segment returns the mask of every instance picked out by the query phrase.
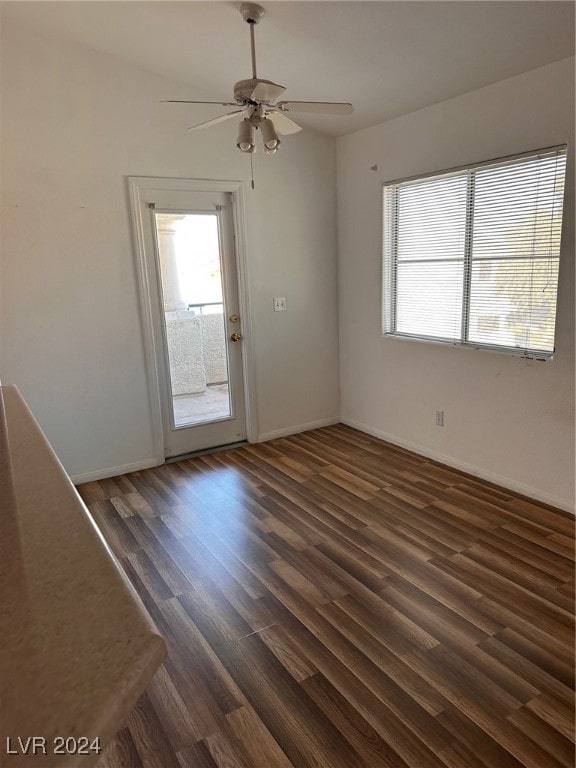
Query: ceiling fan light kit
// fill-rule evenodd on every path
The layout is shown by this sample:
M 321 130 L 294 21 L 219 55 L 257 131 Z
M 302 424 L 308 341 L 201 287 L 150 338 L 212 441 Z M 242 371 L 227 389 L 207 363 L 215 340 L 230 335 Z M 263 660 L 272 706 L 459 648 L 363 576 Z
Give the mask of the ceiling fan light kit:
M 233 89 L 235 102 L 209 101 L 167 100 L 172 103 L 209 104 L 240 107 L 241 108 L 189 127 L 193 130 L 208 127 L 242 114 L 236 145 L 243 153 L 253 154 L 256 150 L 256 130 L 261 130 L 265 154 L 276 154 L 281 143 L 278 134 L 286 135 L 300 131 L 301 127 L 287 116 L 285 112 L 296 111 L 330 115 L 347 115 L 353 112 L 352 104 L 332 102 L 275 101 L 287 89 L 271 81 L 257 77 L 254 27 L 264 18 L 265 12 L 261 5 L 253 3 L 242 3 L 239 10 L 242 17 L 249 26 L 251 47 L 252 77 L 236 82 Z
M 262 137 L 264 144 L 264 148 L 270 152 L 276 151 L 281 143 L 276 131 L 273 122 L 264 116 L 260 121 L 260 125 L 259 126 L 262 133 Z
M 256 150 L 255 136 L 256 130 L 261 129 L 265 153 L 270 154 L 274 154 L 281 143 L 272 120 L 262 116 L 263 112 L 261 107 L 257 107 L 251 116 L 242 120 L 239 125 L 239 131 L 236 146 L 243 152 L 253 154 Z
M 253 153 L 256 151 L 255 138 L 255 127 L 249 119 L 244 119 L 240 122 L 237 142 L 237 146 L 242 152 L 249 153 Z

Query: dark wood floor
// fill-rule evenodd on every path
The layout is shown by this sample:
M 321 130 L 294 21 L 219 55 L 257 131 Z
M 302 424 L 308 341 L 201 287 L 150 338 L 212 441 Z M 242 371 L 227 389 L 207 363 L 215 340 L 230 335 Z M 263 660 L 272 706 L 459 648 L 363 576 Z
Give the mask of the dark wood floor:
M 569 515 L 477 480 L 340 425 L 269 442 L 192 459 L 80 487 L 80 492 L 168 643 L 168 658 L 107 753 L 105 765 L 153 768 L 481 768 L 554 768 L 573 765 L 573 693 L 574 519 Z

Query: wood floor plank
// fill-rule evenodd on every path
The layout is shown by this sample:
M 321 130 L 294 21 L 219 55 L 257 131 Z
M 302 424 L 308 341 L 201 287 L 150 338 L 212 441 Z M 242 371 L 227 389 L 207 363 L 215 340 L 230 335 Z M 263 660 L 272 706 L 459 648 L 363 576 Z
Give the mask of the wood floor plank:
M 99 481 L 99 484 L 105 495 L 105 498 L 109 499 L 133 492 L 135 489 L 131 481 L 130 476 L 121 476 L 106 478 Z
M 244 563 L 242 559 L 219 538 L 215 535 L 210 535 L 201 537 L 201 542 L 218 560 L 246 591 L 249 595 L 255 599 L 260 598 L 266 595 L 267 591 L 258 578 Z
M 99 501 L 103 501 L 107 499 L 107 496 L 99 481 L 93 481 L 82 484 L 79 488 L 79 491 L 86 504 L 92 504 Z
M 570 539 L 573 539 L 575 530 L 575 521 L 574 516 L 566 512 L 561 512 L 521 497 L 514 497 L 507 505 L 508 510 L 518 515 L 519 519 L 525 519 L 532 520 L 540 525 L 544 525 L 555 533 L 563 535 Z
M 404 691 L 421 707 L 434 717 L 448 705 L 447 700 L 424 680 L 414 673 L 402 659 L 387 648 L 382 638 L 375 642 L 367 635 L 359 634 L 360 627 L 354 627 L 354 622 L 343 617 L 339 629 L 321 616 L 311 621 L 308 612 L 303 612 L 300 619 L 285 609 L 281 612 L 277 610 L 278 624 L 299 639 L 299 646 L 308 659 L 312 660 L 322 674 L 336 684 L 356 691 L 359 686 L 363 696 L 380 697 L 385 703 L 392 685 L 395 691 Z M 362 647 L 354 646 L 354 636 L 360 636 Z M 351 687 L 350 674 L 354 674 L 355 682 Z
M 377 561 L 372 560 L 367 554 L 363 554 L 361 550 L 350 542 L 333 540 L 320 543 L 308 551 L 308 557 L 323 562 L 324 568 L 329 568 L 332 577 L 349 586 L 349 591 L 363 591 L 362 587 L 376 593 L 385 587 L 389 572 Z
M 191 717 L 191 713 L 164 665 L 162 665 L 154 677 L 148 689 L 148 694 L 162 725 L 164 731 L 177 754 L 182 750 L 200 741 L 206 736 L 218 729 L 216 723 L 204 730 L 198 727 L 198 718 Z
M 430 684 L 438 687 L 455 707 L 459 708 L 494 740 L 515 757 L 527 768 L 559 768 L 560 763 L 508 721 L 502 714 L 506 709 L 508 702 L 505 698 L 491 691 L 490 686 L 483 684 L 483 680 L 475 680 L 476 676 L 462 671 L 445 655 L 438 659 L 430 658 L 431 651 L 427 655 L 413 656 L 410 660 L 415 670 L 421 673 Z M 445 669 L 438 663 L 443 660 L 449 664 Z
M 107 538 L 111 546 L 119 557 L 131 552 L 136 552 L 139 548 L 139 544 L 131 531 L 129 523 L 131 518 L 125 519 L 120 516 L 110 500 L 96 501 L 90 505 L 90 510 L 96 522 L 102 529 L 106 530 Z
M 294 460 L 303 466 L 307 467 L 310 472 L 315 473 L 319 472 L 331 463 L 329 460 L 321 458 L 319 455 L 294 441 L 295 436 L 287 437 L 267 444 L 278 454 Z
M 116 736 L 104 752 L 98 763 L 99 768 L 144 768 L 143 764 L 135 744 L 132 736 L 128 727 L 123 727 L 116 735 Z
M 500 743 L 489 736 L 459 708 L 450 705 L 438 715 L 438 719 L 449 732 L 453 735 L 455 740 L 451 746 L 443 754 L 444 758 L 450 750 L 451 758 L 448 764 L 452 763 L 466 768 L 468 762 L 472 766 L 500 766 L 504 768 L 521 768 L 522 763 L 503 747 Z
M 320 672 L 306 679 L 303 683 L 303 687 L 314 701 L 349 742 L 369 761 L 369 765 L 375 768 L 390 768 L 391 765 L 408 767 L 400 757 L 391 751 L 383 738 L 379 734 L 329 681 Z
M 468 746 L 457 743 L 441 751 L 440 755 L 445 765 L 449 768 L 485 768 L 485 765 L 476 754 L 472 752 Z M 506 763 L 500 763 L 503 767 L 509 765 Z
M 300 639 L 300 647 L 305 650 L 307 656 L 330 683 L 343 695 L 382 738 L 388 747 L 387 758 L 392 766 L 399 764 L 424 766 L 431 768 L 442 765 L 441 761 L 422 739 L 415 725 L 412 731 L 401 718 L 396 717 L 386 701 L 386 697 L 376 680 L 378 669 L 359 660 L 357 654 L 354 659 L 342 653 L 342 643 L 334 649 L 336 656 L 325 642 L 326 634 L 321 632 L 321 638 L 310 632 L 304 624 L 293 619 L 288 622 L 291 634 Z M 412 689 L 414 700 L 429 711 L 440 712 L 447 703 L 424 681 L 419 679 Z M 408 679 L 410 670 L 398 660 L 400 669 L 396 678 L 401 680 L 408 691 L 413 681 Z M 392 676 L 397 672 L 390 663 L 386 669 Z M 441 737 L 443 728 L 437 728 L 437 738 Z
M 442 764 L 424 742 L 399 719 L 395 717 L 390 708 L 372 690 L 374 686 L 363 681 L 357 676 L 358 668 L 351 662 L 352 670 L 330 652 L 325 644 L 302 624 L 295 626 L 294 622 L 290 622 L 292 636 L 299 638 L 301 647 L 323 675 L 361 715 L 383 739 L 387 746 L 386 756 L 392 766 L 408 765 L 437 766 Z M 335 763 L 344 767 L 344 763 Z M 443 732 L 438 729 L 438 736 Z M 268 629 L 261 634 L 267 634 Z M 371 765 L 368 759 L 367 766 Z
M 163 603 L 160 609 L 167 622 L 176 629 L 172 636 L 178 651 L 177 659 L 181 674 L 188 667 L 188 674 L 193 674 L 198 682 L 202 682 L 206 691 L 210 693 L 210 699 L 217 705 L 216 714 L 222 713 L 224 715 L 242 706 L 245 702 L 238 684 L 226 671 L 222 665 L 221 660 L 190 616 L 178 598 L 174 598 Z
M 522 658 L 533 662 L 542 670 L 546 671 L 568 687 L 574 687 L 574 670 L 572 654 L 567 648 L 559 648 L 560 644 L 555 638 L 551 638 L 536 631 L 529 625 L 523 624 L 518 631 L 510 627 L 506 627 L 494 636 L 521 654 Z
M 128 561 L 144 586 L 153 599 L 160 601 L 174 597 L 174 594 L 164 580 L 152 561 L 143 549 L 136 552 L 127 554 L 124 563 Z
M 338 615 L 336 605 L 322 606 L 317 609 L 301 601 L 297 592 L 272 574 L 263 573 L 262 577 L 284 608 L 277 622 L 294 630 L 294 621 L 308 627 L 318 641 L 331 649 L 330 661 L 333 666 L 338 661 L 352 671 L 365 687 L 382 701 L 386 701 L 401 720 L 413 713 L 414 721 L 425 736 L 435 739 L 440 731 L 426 715 L 431 706 L 437 711 L 443 707 L 443 700 L 439 697 L 420 680 L 411 675 L 410 668 L 397 656 L 386 648 L 384 644 L 374 640 L 342 612 Z M 310 641 L 302 650 L 318 667 L 317 655 L 310 658 Z M 323 665 L 320 669 L 329 680 L 331 670 Z M 284 619 L 287 613 L 289 617 L 288 622 Z M 324 663 L 327 657 L 321 656 Z
M 200 456 L 80 486 L 79 491 L 167 643 L 168 657 L 126 724 L 103 755 L 99 768 L 571 768 L 574 762 L 574 517 L 340 424 L 267 442 Z
M 124 518 L 133 516 L 135 513 L 133 509 L 130 506 L 126 497 L 126 496 L 115 497 L 109 500 L 120 517 Z M 136 493 L 132 495 L 138 497 Z
M 257 635 L 253 635 L 222 650 L 222 662 L 241 687 L 244 694 L 268 730 L 288 757 L 297 765 L 328 768 L 341 762 L 355 768 L 360 768 L 362 761 L 352 747 L 338 730 L 286 671 Z
M 207 588 L 197 583 L 192 589 L 177 598 L 177 599 L 209 645 L 214 646 L 218 644 L 237 640 L 252 633 L 252 628 L 236 611 L 221 592 L 215 589 Z
M 223 730 L 213 734 L 206 739 L 205 743 L 214 762 L 218 768 L 251 768 L 248 757 L 242 747 L 230 740 Z
M 570 579 L 573 575 L 574 568 L 573 559 L 563 557 L 559 554 L 556 558 L 551 554 L 550 550 L 524 537 L 517 535 L 505 527 L 499 527 L 481 537 L 480 541 L 489 543 L 503 553 L 509 553 L 521 560 L 563 581 Z
M 495 635 L 480 643 L 480 647 L 495 658 L 505 664 L 506 668 L 514 671 L 530 684 L 542 692 L 551 692 L 565 702 L 571 702 L 574 698 L 573 690 L 571 685 L 567 685 L 560 680 L 556 669 L 549 664 L 549 657 L 545 657 L 541 652 L 537 652 L 537 658 L 533 657 L 534 647 L 528 647 L 525 651 L 515 648 L 516 643 L 508 644 Z M 569 670 L 568 677 L 573 679 L 573 674 Z
M 414 650 L 428 650 L 440 642 L 409 618 L 382 600 L 376 601 L 368 604 L 356 595 L 347 595 L 335 601 L 334 606 L 345 613 L 354 621 L 361 626 L 362 630 L 384 644 L 397 655 L 401 656 Z
M 295 643 L 286 629 L 280 625 L 275 624 L 264 629 L 258 633 L 260 638 L 279 661 L 282 665 L 292 676 L 297 682 L 301 682 L 306 679 L 317 673 L 318 671 L 314 664 L 310 662 L 296 642 Z
M 482 543 L 475 545 L 467 550 L 467 556 L 482 565 L 490 567 L 491 572 L 513 579 L 515 583 L 525 588 L 529 591 L 542 597 L 549 603 L 565 611 L 570 616 L 572 605 L 571 601 L 556 590 L 563 582 L 559 579 L 515 557 L 510 553 L 504 554 L 498 549 Z
M 461 551 L 467 547 L 476 539 L 478 532 L 472 533 L 464 531 L 462 527 L 449 521 L 445 515 L 431 504 L 423 509 L 414 507 L 389 494 L 385 495 L 381 492 L 374 496 L 370 503 L 377 510 L 379 519 L 383 524 L 396 527 L 408 525 L 417 531 L 426 533 L 429 537 L 456 551 Z
M 552 694 L 544 693 L 528 702 L 527 707 L 533 712 L 539 715 L 542 720 L 546 722 L 553 728 L 561 733 L 568 739 L 574 740 L 574 714 L 571 707 L 557 699 Z
M 560 637 L 563 642 L 570 643 L 573 635 L 572 618 L 568 612 L 554 606 L 548 601 L 516 582 L 499 574 L 465 554 L 459 554 L 449 559 L 439 558 L 435 559 L 435 565 L 454 577 L 462 579 L 464 583 L 482 591 L 484 595 L 508 608 L 550 635 Z
M 231 737 L 235 744 L 239 744 L 247 757 L 249 768 L 261 764 L 271 766 L 275 768 L 293 768 L 293 764 L 288 758 L 251 706 L 244 706 L 226 715 L 226 731 Z
M 563 547 L 567 553 L 574 555 L 576 544 L 574 535 L 574 523 L 570 531 L 568 534 L 553 533 L 547 537 L 548 542 L 553 541 L 560 547 Z
M 306 465 L 291 459 L 267 444 L 261 444 L 251 445 L 246 447 L 246 452 L 269 465 L 290 478 L 298 482 L 302 482 L 314 474 L 314 470 Z
M 179 763 L 173 746 L 164 731 L 155 709 L 146 692 L 141 697 L 132 711 L 127 722 L 128 729 L 145 768 L 179 768 Z
M 572 604 L 574 604 L 575 598 L 575 593 L 576 583 L 573 578 L 563 584 L 558 588 L 558 592 L 568 597 L 572 600 Z
M 206 742 L 202 740 L 178 752 L 177 756 L 179 760 L 181 768 L 219 768 L 207 746 Z
M 410 674 L 410 667 L 406 665 L 401 657 L 397 656 L 387 648 L 384 641 L 380 643 L 369 635 L 363 632 L 362 627 L 347 617 L 345 613 L 334 606 L 324 607 L 323 613 L 332 626 L 347 640 L 350 645 L 359 650 L 365 659 L 361 655 L 351 653 L 349 649 L 347 654 L 341 652 L 347 650 L 346 645 L 336 639 L 332 641 L 336 654 L 342 661 L 345 656 L 349 661 L 350 668 L 378 698 L 386 702 L 397 718 L 417 731 L 421 739 L 435 749 L 445 746 L 443 732 L 428 715 L 437 713 L 429 711 L 430 703 L 426 698 L 421 680 Z
M 188 550 L 196 565 L 202 571 L 202 582 L 208 588 L 215 589 L 223 596 L 250 627 L 252 631 L 257 631 L 272 624 L 273 618 L 268 609 L 257 595 L 251 594 L 209 550 L 203 543 L 193 537 L 182 538 L 182 545 Z
M 547 752 L 555 757 L 560 763 L 568 768 L 572 768 L 575 760 L 575 751 L 573 737 L 573 729 L 568 737 L 559 733 L 556 727 L 556 719 L 553 723 L 551 728 L 549 723 L 535 713 L 524 707 L 509 714 L 508 719 L 513 723 L 525 734 L 536 742 Z
M 170 511 L 170 505 L 178 503 L 179 499 L 174 487 L 168 491 L 166 484 L 162 482 L 159 475 L 154 475 L 144 472 L 136 472 L 131 475 L 132 482 L 137 492 L 148 504 L 155 514 L 162 514 Z
M 574 556 L 574 544 L 571 538 L 557 533 L 553 533 L 546 527 L 527 520 L 518 521 L 514 519 L 506 521 L 503 527 L 522 539 L 534 543 L 547 550 L 548 553 L 553 553 L 557 554 L 561 557 L 565 557 L 571 562 L 573 562 Z
M 435 633 L 428 629 L 433 636 L 444 636 L 447 631 L 449 636 L 466 636 L 473 644 L 502 627 L 477 605 L 481 596 L 475 589 L 471 594 L 461 589 L 455 581 L 449 581 L 438 575 L 437 569 L 428 566 L 419 572 L 415 570 L 409 571 L 405 569 L 402 575 L 393 575 L 388 578 L 387 585 L 380 594 L 384 600 L 392 605 L 406 605 L 406 609 L 414 616 L 414 620 L 423 627 L 435 627 Z

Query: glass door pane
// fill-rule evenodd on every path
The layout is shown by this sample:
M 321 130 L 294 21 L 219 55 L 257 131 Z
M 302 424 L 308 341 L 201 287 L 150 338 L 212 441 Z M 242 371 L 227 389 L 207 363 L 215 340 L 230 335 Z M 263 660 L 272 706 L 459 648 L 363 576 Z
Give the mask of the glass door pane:
M 233 416 L 229 386 L 229 365 L 226 335 L 226 310 L 223 285 L 219 217 L 218 213 L 194 212 L 175 213 L 155 211 L 156 228 L 163 302 L 168 374 L 171 391 L 172 422 L 175 429 L 227 419 Z

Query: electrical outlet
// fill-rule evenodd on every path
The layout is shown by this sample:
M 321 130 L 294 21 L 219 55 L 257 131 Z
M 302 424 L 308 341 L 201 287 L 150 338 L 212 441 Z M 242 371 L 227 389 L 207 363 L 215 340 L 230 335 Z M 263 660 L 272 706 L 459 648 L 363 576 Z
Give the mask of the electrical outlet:
M 444 411 L 442 410 L 436 410 L 435 415 L 435 422 L 436 426 L 444 427 Z
M 286 298 L 284 297 L 275 297 L 273 300 L 273 307 L 275 312 L 280 311 L 286 311 Z

